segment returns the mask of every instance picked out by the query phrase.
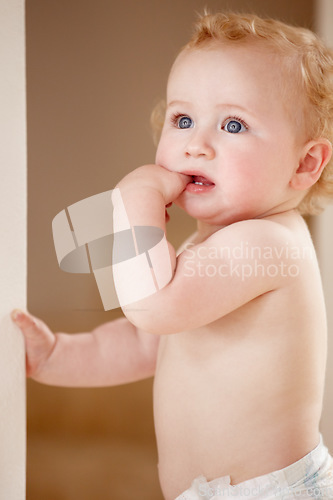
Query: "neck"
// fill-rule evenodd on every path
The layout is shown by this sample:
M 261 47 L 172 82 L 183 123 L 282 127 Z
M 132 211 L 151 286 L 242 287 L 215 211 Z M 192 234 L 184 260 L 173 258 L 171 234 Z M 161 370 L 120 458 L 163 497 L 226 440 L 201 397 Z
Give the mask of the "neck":
M 198 220 L 197 223 L 197 234 L 200 241 L 203 241 L 216 232 L 226 226 L 224 225 L 212 225 Z

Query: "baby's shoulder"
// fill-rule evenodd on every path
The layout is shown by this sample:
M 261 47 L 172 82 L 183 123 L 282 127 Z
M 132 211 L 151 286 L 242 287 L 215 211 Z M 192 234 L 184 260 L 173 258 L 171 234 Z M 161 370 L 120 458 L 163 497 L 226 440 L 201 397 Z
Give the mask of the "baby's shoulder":
M 233 223 L 217 231 L 208 239 L 218 245 L 219 241 L 222 245 L 226 240 L 231 244 L 233 243 L 238 244 L 241 242 L 253 245 L 266 246 L 270 244 L 279 245 L 291 244 L 292 243 L 296 245 L 298 241 L 303 240 L 306 234 L 306 229 L 303 227 L 296 231 L 295 228 L 284 224 L 277 220 L 265 219 L 253 219 L 249 220 L 245 220 Z
M 303 219 L 291 221 L 286 223 L 286 218 L 276 218 L 274 219 L 256 219 L 240 221 L 225 227 L 217 231 L 206 240 L 203 244 L 209 248 L 213 248 L 223 249 L 223 255 L 227 255 L 233 258 L 237 255 L 237 259 L 247 261 L 255 259 L 257 263 L 270 264 L 279 264 L 282 262 L 295 262 L 295 260 L 316 261 L 315 251 L 313 245 L 310 234 Z

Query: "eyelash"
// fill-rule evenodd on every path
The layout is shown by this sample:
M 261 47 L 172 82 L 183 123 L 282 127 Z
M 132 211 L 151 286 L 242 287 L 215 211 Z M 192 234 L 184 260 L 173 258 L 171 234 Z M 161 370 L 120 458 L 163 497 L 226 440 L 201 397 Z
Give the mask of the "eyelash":
M 223 123 L 221 129 L 229 122 L 234 120 L 239 122 L 243 125 L 246 130 L 248 130 L 249 127 L 248 126 L 244 120 L 238 116 L 229 116 Z M 178 126 L 179 119 L 188 115 L 180 113 L 174 113 L 171 117 L 171 124 L 174 126 Z
M 173 115 L 172 113 L 171 120 L 171 124 L 175 126 L 179 125 L 178 124 L 179 119 L 185 116 L 188 116 L 180 113 L 174 113 Z

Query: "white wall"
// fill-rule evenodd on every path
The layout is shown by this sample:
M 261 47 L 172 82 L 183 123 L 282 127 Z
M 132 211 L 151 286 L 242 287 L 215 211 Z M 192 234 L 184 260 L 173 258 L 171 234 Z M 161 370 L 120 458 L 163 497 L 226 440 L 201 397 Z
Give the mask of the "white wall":
M 333 206 L 329 206 L 321 215 L 315 218 L 314 227 L 314 236 L 315 244 L 317 249 L 322 276 L 327 309 L 328 323 L 328 355 L 326 385 L 323 414 L 321 425 L 321 430 L 327 445 L 333 454 L 333 351 Z M 316 7 L 317 30 L 319 34 L 332 49 L 333 47 L 333 0 L 317 0 Z
M 24 0 L 0 0 L 0 138 L 0 305 L 0 500 L 23 500 L 25 496 L 25 455 L 26 449 L 25 438 L 25 361 L 23 341 L 21 336 L 10 320 L 9 313 L 15 307 L 26 307 L 26 165 L 25 67 L 25 43 Z

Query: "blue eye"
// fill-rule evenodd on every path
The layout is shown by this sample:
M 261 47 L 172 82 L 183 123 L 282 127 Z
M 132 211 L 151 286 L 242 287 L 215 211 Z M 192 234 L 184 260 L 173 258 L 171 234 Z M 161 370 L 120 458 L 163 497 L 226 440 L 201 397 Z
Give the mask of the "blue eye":
M 184 129 L 191 128 L 193 125 L 192 119 L 190 117 L 186 116 L 183 116 L 178 119 L 178 127 L 182 129 Z
M 238 120 L 230 119 L 222 129 L 230 133 L 237 133 L 242 132 L 246 130 L 246 127 Z

